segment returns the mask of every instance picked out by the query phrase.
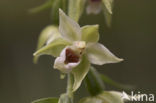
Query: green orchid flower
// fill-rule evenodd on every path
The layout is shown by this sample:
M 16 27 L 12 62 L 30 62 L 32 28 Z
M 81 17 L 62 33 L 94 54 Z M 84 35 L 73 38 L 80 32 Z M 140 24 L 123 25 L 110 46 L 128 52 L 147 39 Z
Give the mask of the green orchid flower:
M 44 42 L 41 38 L 39 42 L 39 43 L 42 42 L 42 46 L 41 44 L 38 49 L 34 54 L 35 58 L 37 58 L 41 55 L 45 54 L 50 55 L 56 57 L 54 64 L 54 68 L 59 70 L 64 73 L 72 73 L 74 77 L 74 80 L 73 91 L 77 90 L 81 84 L 82 80 L 84 79 L 88 72 L 91 64 L 101 65 L 109 63 L 116 63 L 124 60 L 117 57 L 113 54 L 103 45 L 99 43 L 98 44 L 99 38 L 99 34 L 98 30 L 99 26 L 97 25 L 89 25 L 81 27 L 80 27 L 78 23 L 73 20 L 69 17 L 60 9 L 59 12 L 59 29 L 56 30 L 56 28 L 55 28 L 55 32 L 51 32 L 54 31 L 54 28 L 50 28 L 51 34 L 49 37 L 47 34 L 42 34 L 42 38 L 44 38 Z

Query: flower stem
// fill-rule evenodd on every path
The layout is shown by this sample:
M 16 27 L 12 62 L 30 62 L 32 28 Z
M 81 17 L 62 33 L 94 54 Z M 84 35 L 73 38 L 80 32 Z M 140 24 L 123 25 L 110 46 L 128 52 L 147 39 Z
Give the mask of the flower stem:
M 91 67 L 90 70 L 85 79 L 85 83 L 88 90 L 90 94 L 90 95 L 95 96 L 101 93 L 104 89 L 105 88 L 102 80 L 100 77 L 100 73 L 99 75 L 98 71 L 95 71 L 97 70 L 93 67 Z
M 71 103 L 73 103 L 73 97 L 74 95 L 72 90 L 73 88 L 73 79 L 74 81 L 73 76 L 70 72 L 68 75 L 67 82 L 67 93 L 70 99 Z

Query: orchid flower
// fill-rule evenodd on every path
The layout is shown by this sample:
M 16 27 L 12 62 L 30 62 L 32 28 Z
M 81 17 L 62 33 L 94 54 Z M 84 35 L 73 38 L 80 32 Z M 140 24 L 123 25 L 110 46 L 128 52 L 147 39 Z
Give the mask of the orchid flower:
M 54 68 L 59 70 L 64 73 L 72 73 L 74 77 L 74 80 L 73 91 L 77 90 L 81 84 L 82 80 L 84 79 L 88 72 L 91 64 L 101 65 L 109 63 L 116 63 L 124 60 L 117 57 L 113 54 L 103 45 L 99 43 L 98 44 L 99 38 L 99 34 L 98 30 L 99 26 L 97 25 L 89 25 L 81 27 L 80 26 L 80 25 L 69 17 L 60 9 L 59 12 L 59 29 L 52 33 L 50 37 L 45 39 L 44 41 L 45 47 L 43 44 L 34 54 L 34 56 L 37 57 L 43 54 L 47 54 L 56 57 L 54 64 Z M 54 35 L 55 33 L 59 36 Z
M 89 14 L 98 14 L 103 10 L 104 15 L 106 20 L 107 25 L 110 26 L 111 22 L 112 9 L 113 1 L 114 0 L 88 0 L 88 5 L 86 9 L 88 15 Z
M 90 13 L 96 14 L 100 13 L 100 12 L 102 8 L 102 1 L 100 0 L 89 0 L 88 3 L 87 9 L 86 9 L 88 14 L 92 14 Z

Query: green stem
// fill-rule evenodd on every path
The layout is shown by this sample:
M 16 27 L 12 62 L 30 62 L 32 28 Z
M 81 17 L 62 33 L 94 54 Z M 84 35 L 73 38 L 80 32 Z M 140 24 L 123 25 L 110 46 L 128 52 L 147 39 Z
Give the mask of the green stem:
M 98 72 L 99 71 L 95 71 L 97 70 L 93 67 L 91 67 L 90 70 L 85 79 L 85 83 L 88 90 L 90 94 L 90 95 L 94 96 L 97 95 L 103 91 L 105 87 L 104 86 L 103 81 L 102 81 Z
M 45 3 L 37 7 L 33 8 L 30 10 L 28 11 L 32 13 L 37 13 L 45 10 L 52 7 L 50 6 L 53 4 L 53 0 L 50 0 Z
M 73 76 L 70 72 L 68 75 L 67 82 L 67 93 L 70 99 L 71 103 L 73 103 L 73 97 L 74 95 L 72 90 L 73 88 Z

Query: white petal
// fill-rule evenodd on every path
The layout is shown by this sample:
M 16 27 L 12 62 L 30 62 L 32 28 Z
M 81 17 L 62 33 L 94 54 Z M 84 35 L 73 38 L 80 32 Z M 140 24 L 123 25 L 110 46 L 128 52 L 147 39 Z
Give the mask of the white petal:
M 121 61 L 124 60 L 117 57 L 113 54 L 105 47 L 101 44 L 99 43 L 95 43 L 93 44 L 89 44 L 87 48 L 87 55 L 90 62 L 94 64 L 101 65 L 109 63 L 116 63 Z
M 70 41 L 75 41 L 80 40 L 81 34 L 81 30 L 79 24 L 77 23 L 69 17 L 60 9 L 59 10 L 59 17 L 60 15 L 59 19 L 60 18 L 59 22 L 60 20 L 59 29 L 59 30 L 62 36 L 66 39 Z
M 66 58 L 65 53 L 66 55 L 66 49 L 70 47 L 65 47 L 67 48 L 64 48 L 60 55 L 60 57 L 57 57 L 54 63 L 54 69 L 57 69 L 64 73 L 68 73 L 72 71 L 71 70 L 77 66 L 78 64 L 79 66 L 80 61 L 76 63 L 71 63 L 65 64 L 65 60 Z
M 88 6 L 87 7 L 86 12 L 87 10 L 87 14 L 93 14 L 91 13 L 96 14 L 97 14 L 101 12 L 102 7 L 101 2 L 90 2 Z

